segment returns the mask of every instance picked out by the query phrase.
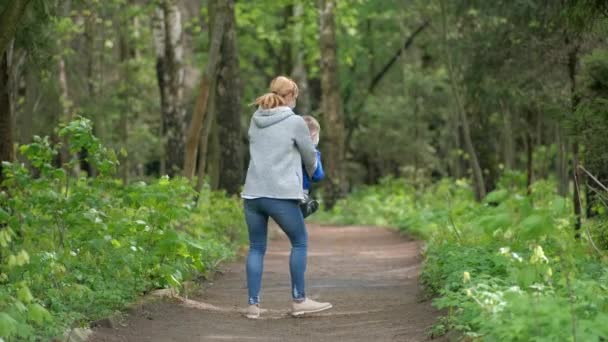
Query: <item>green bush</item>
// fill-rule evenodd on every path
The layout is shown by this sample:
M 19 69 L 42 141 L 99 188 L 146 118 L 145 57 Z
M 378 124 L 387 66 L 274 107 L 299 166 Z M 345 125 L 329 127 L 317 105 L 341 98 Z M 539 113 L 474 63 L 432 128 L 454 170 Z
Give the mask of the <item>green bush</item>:
M 445 180 L 422 189 L 410 185 L 404 180 L 386 180 L 378 185 L 359 189 L 336 205 L 334 209 L 319 216 L 323 220 L 335 223 L 349 223 L 359 222 L 395 227 L 407 233 L 413 233 L 426 240 L 425 260 L 420 280 L 430 294 L 436 296 L 434 303 L 438 308 L 446 309 L 448 313 L 433 330 L 433 334 L 454 328 L 470 338 L 488 341 L 549 341 L 564 340 L 597 341 L 608 339 L 608 286 L 608 266 L 602 255 L 606 253 L 606 222 L 599 219 L 586 222 L 582 240 L 574 239 L 572 211 L 570 201 L 557 195 L 553 181 L 539 181 L 533 184 L 528 197 L 523 175 L 510 171 L 500 180 L 498 189 L 488 194 L 481 203 L 475 202 L 469 186 L 465 182 Z
M 0 196 L 0 310 L 0 337 L 7 341 L 39 340 L 61 335 L 66 327 L 103 317 L 123 307 L 137 296 L 151 289 L 169 287 L 179 288 L 183 281 L 206 275 L 221 261 L 232 257 L 243 241 L 245 231 L 240 200 L 207 190 L 203 191 L 197 205 L 191 185 L 187 180 L 162 178 L 149 184 L 142 182 L 125 185 L 112 177 L 117 164 L 114 152 L 104 148 L 91 133 L 91 126 L 87 120 L 81 119 L 69 124 L 59 132 L 68 139 L 71 154 L 86 148 L 88 155 L 87 159 L 99 172 L 96 178 L 76 177 L 72 171 L 78 160 L 74 159 L 59 168 L 52 165 L 60 147 L 51 145 L 48 138 L 35 138 L 33 143 L 22 147 L 21 152 L 29 161 L 31 168 L 17 163 L 6 163 L 4 168 L 7 178 Z

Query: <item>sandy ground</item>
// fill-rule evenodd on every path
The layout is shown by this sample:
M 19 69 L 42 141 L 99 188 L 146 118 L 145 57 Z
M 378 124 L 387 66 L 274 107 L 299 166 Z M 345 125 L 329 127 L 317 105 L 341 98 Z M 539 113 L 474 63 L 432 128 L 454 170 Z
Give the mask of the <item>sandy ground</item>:
M 202 290 L 185 301 L 170 299 L 147 302 L 127 316 L 123 323 L 113 328 L 96 328 L 90 341 L 294 341 L 427 341 L 427 333 L 438 315 L 428 301 L 423 301 L 418 282 L 420 263 L 420 242 L 408 239 L 391 230 L 373 227 L 337 227 L 309 225 L 309 255 L 307 277 L 307 295 L 313 299 L 332 302 L 334 309 L 302 318 L 293 318 L 288 315 L 290 303 L 290 281 L 288 269 L 289 243 L 282 233 L 270 241 L 266 257 L 261 299 L 263 308 L 267 309 L 259 320 L 250 320 L 243 317 L 241 312 L 247 301 L 244 261 L 224 265 L 222 273 L 213 280 L 202 284 Z

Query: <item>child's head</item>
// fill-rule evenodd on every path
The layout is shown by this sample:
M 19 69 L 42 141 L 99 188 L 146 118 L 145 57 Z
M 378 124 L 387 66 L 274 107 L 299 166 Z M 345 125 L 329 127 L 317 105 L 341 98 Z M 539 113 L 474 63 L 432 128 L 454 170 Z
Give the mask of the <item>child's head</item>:
M 303 118 L 308 126 L 313 143 L 316 145 L 319 143 L 320 135 L 320 126 L 317 120 L 313 117 L 308 115 L 304 115 Z

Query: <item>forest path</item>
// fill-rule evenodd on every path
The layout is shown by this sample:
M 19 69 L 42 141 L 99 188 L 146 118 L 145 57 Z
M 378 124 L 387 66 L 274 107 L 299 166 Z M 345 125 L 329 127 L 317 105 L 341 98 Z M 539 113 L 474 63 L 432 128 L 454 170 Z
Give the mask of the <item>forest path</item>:
M 204 283 L 200 292 L 186 301 L 170 300 L 149 301 L 134 310 L 118 328 L 97 328 L 89 341 L 136 341 L 364 341 L 368 342 L 397 341 L 428 341 L 427 333 L 439 313 L 430 306 L 430 301 L 421 301 L 418 277 L 421 262 L 419 241 L 407 239 L 394 230 L 372 227 L 335 227 L 309 224 L 309 255 L 307 275 L 307 292 L 310 298 L 333 303 L 334 309 L 302 318 L 292 318 L 287 314 L 290 303 L 290 282 L 288 264 L 290 245 L 282 233 L 270 241 L 266 256 L 261 301 L 265 311 L 259 320 L 249 320 L 241 315 L 247 295 L 243 260 L 224 265 L 223 272 L 212 281 Z

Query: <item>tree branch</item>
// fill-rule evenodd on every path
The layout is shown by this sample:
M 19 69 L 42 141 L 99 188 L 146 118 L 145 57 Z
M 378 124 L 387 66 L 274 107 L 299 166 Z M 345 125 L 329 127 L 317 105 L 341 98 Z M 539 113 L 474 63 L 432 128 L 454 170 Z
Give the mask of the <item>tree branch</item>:
M 397 60 L 405 49 L 408 49 L 412 44 L 416 36 L 419 34 L 430 25 L 430 20 L 426 20 L 406 39 L 404 43 L 403 48 L 399 48 L 392 57 L 376 75 L 372 80 L 369 87 L 369 93 L 373 93 L 376 87 L 388 71 Z

